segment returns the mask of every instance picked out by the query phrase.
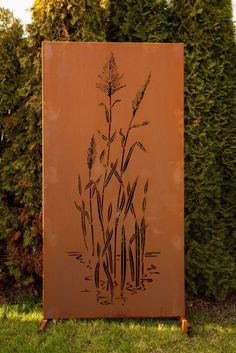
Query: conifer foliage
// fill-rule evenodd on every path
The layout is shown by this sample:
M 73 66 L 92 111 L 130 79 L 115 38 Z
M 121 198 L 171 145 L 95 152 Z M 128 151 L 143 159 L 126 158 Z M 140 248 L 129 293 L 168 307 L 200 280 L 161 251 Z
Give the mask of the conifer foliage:
M 13 229 L 13 224 L 17 225 L 17 220 L 14 213 L 14 203 L 12 197 L 13 192 L 11 188 L 12 180 L 5 180 L 4 173 L 9 170 L 11 166 L 5 165 L 5 160 L 8 150 L 12 143 L 13 139 L 17 139 L 16 112 L 20 105 L 21 100 L 17 90 L 22 76 L 22 71 L 20 65 L 20 61 L 19 52 L 23 43 L 23 29 L 21 24 L 18 20 L 14 18 L 12 13 L 4 8 L 0 8 L 0 171 L 1 169 L 0 178 L 0 237 L 0 281 L 6 280 L 7 261 L 9 261 L 6 249 L 6 242 Z
M 168 5 L 167 0 L 151 0 L 147 1 L 143 0 L 128 0 L 124 1 L 110 0 L 108 8 L 109 10 L 109 17 L 107 35 L 107 41 L 122 41 L 141 42 L 145 41 L 152 42 L 163 42 L 167 41 L 170 29 Z
M 236 107 L 235 103 L 236 75 L 236 50 L 232 14 L 232 5 L 230 0 L 173 0 L 170 7 L 172 28 L 170 41 L 185 42 L 185 216 L 186 238 L 186 277 L 189 290 L 195 293 L 223 298 L 236 287 L 236 198 L 236 157 L 235 153 L 236 131 Z

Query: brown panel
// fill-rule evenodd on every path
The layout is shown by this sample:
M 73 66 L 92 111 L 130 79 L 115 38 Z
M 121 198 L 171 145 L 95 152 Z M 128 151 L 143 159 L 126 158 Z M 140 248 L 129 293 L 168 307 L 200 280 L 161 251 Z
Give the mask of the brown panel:
M 44 42 L 43 47 L 43 102 L 44 228 L 44 318 L 141 317 L 184 316 L 184 246 L 183 121 L 183 44 L 113 43 L 88 43 Z

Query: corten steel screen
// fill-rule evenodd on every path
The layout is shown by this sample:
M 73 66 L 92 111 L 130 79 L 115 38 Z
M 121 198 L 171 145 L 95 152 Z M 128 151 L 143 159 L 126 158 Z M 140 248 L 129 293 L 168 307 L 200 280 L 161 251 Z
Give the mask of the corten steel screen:
M 44 318 L 143 317 L 170 317 L 184 315 L 184 240 L 183 125 L 183 44 L 113 43 L 74 43 L 44 42 L 43 47 L 43 113 L 44 257 Z

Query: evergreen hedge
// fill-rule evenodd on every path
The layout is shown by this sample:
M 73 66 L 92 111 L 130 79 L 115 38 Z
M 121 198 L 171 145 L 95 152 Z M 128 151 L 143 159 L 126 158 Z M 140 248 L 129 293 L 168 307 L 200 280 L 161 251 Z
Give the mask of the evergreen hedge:
M 10 167 L 6 165 L 4 169 L 4 156 L 7 152 L 11 144 L 12 139 L 17 139 L 17 132 L 15 128 L 16 124 L 16 111 L 20 106 L 21 100 L 17 90 L 18 86 L 19 87 L 22 76 L 19 53 L 23 43 L 23 29 L 21 23 L 16 19 L 10 11 L 0 7 L 0 94 L 0 171 L 1 169 L 0 178 L 0 259 L 0 281 L 4 281 L 7 271 L 6 265 L 15 260 L 7 258 L 6 242 L 10 235 L 17 226 L 17 221 L 14 212 L 14 203 L 12 199 L 14 192 L 9 184 L 14 181 L 10 180 L 5 184 L 3 175 L 5 170 Z
M 235 43 L 231 0 L 168 0 L 127 0 L 123 1 L 109 0 L 67 0 L 36 0 L 32 11 L 33 21 L 29 27 L 27 40 L 22 38 L 22 28 L 13 47 L 16 54 L 7 56 L 0 49 L 0 63 L 9 59 L 13 68 L 11 74 L 13 78 L 8 87 L 1 87 L 8 95 L 0 111 L 2 128 L 5 137 L 1 143 L 1 182 L 0 207 L 2 214 L 0 225 L 0 239 L 6 246 L 8 258 L 5 262 L 11 275 L 20 283 L 26 286 L 38 281 L 41 276 L 41 97 L 41 41 L 46 40 L 100 41 L 118 41 L 185 42 L 185 216 L 186 238 L 186 278 L 188 292 L 223 299 L 236 288 L 235 266 L 236 262 L 236 195 L 235 114 L 236 110 L 235 93 L 236 84 Z M 7 118 L 8 109 L 14 112 L 9 124 Z M 9 35 L 9 28 L 5 28 L 0 37 Z M 0 74 L 7 75 L 7 68 L 3 65 Z M 10 102 L 14 105 L 8 108 Z
M 196 294 L 202 294 L 222 299 L 236 287 L 236 156 L 235 152 L 236 132 L 236 98 L 235 94 L 236 82 L 236 50 L 233 24 L 232 19 L 232 5 L 230 0 L 211 0 L 197 1 L 173 0 L 170 9 L 171 13 L 172 35 L 171 41 L 185 42 L 185 216 L 186 238 L 186 278 L 189 289 Z
M 120 42 L 124 41 L 139 42 L 167 42 L 171 27 L 171 23 L 169 21 L 169 8 L 166 0 L 150 0 L 146 1 L 142 0 L 128 0 L 124 1 L 110 0 L 109 5 L 109 22 L 107 33 L 107 37 L 108 41 Z

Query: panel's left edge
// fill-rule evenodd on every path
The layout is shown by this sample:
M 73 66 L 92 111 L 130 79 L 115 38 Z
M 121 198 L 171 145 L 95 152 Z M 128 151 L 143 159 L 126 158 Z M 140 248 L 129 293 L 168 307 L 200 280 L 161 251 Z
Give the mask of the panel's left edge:
M 42 252 L 43 265 L 42 276 L 42 296 L 43 316 L 43 320 L 48 319 L 46 316 L 45 293 L 45 136 L 44 132 L 45 126 L 45 91 L 44 87 L 45 81 L 45 76 L 44 72 L 45 68 L 45 56 L 46 44 L 49 42 L 42 42 L 41 53 L 42 72 L 41 76 L 42 82 L 42 243 L 43 241 Z

